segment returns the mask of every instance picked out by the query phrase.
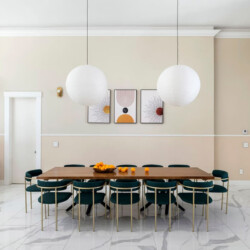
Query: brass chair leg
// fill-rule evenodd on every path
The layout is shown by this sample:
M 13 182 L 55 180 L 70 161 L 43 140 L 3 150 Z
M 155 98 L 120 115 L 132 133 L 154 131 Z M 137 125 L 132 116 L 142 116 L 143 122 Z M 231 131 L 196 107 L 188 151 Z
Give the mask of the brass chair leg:
M 169 191 L 169 232 L 171 232 L 171 188 Z
M 107 185 L 105 182 L 105 218 L 107 218 Z
M 229 179 L 227 185 L 227 190 L 226 203 L 226 215 L 228 212 L 228 201 L 229 187 Z
M 49 203 L 48 205 L 48 217 L 49 215 Z
M 112 215 L 111 206 L 111 192 L 110 183 L 109 186 L 109 205 L 110 209 L 109 218 L 112 219 Z
M 27 194 L 26 187 L 27 189 L 26 179 L 25 180 L 25 211 L 27 214 Z
M 80 203 L 81 205 L 80 200 L 80 189 L 78 192 L 78 227 L 80 233 Z
M 32 192 L 30 192 L 30 207 L 32 210 Z
M 57 195 L 57 189 L 55 189 L 55 209 L 56 223 L 56 231 L 58 231 L 58 210 Z
M 143 199 L 144 213 L 144 219 L 146 214 L 145 209 L 146 198 L 145 193 L 145 182 L 143 185 Z
M 74 220 L 74 188 L 72 191 L 72 217 Z
M 92 198 L 93 210 L 93 233 L 95 230 L 95 189 L 93 188 L 92 194 Z
M 117 228 L 117 233 L 119 231 L 118 226 L 118 216 L 119 218 L 118 214 L 119 216 L 118 212 L 119 213 L 118 209 L 119 211 L 118 204 L 118 190 L 116 190 L 116 220 L 117 224 L 116 222 L 117 226 L 116 224 Z
M 46 204 L 44 204 L 45 215 L 45 219 L 47 219 L 47 213 L 46 208 Z
M 131 206 L 131 233 L 133 230 L 133 217 L 132 210 L 133 206 L 131 205 L 133 205 L 132 200 L 132 188 L 131 190 L 130 196 Z
M 208 229 L 209 217 L 209 190 L 207 190 L 207 217 L 206 215 L 207 219 L 207 231 L 208 233 Z
M 177 186 L 177 190 L 176 188 L 177 192 L 176 199 L 177 207 L 177 211 L 178 221 L 179 219 L 179 210 L 178 197 L 178 184 Z
M 43 197 L 42 188 L 41 191 L 41 231 L 43 231 Z
M 193 188 L 193 221 L 192 230 L 194 233 L 194 224 L 195 210 L 195 193 Z
M 155 233 L 157 230 L 157 189 L 155 189 Z
M 204 216 L 204 205 L 203 203 L 202 210 L 202 216 Z

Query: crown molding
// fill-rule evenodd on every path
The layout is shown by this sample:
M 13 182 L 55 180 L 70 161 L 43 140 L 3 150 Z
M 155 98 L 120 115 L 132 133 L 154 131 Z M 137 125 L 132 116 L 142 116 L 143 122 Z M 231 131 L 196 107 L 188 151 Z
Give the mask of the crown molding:
M 222 30 L 217 34 L 215 38 L 247 38 L 245 39 L 250 38 L 250 29 L 226 29 Z
M 90 27 L 89 30 L 89 36 L 176 36 L 176 27 Z M 58 28 L 0 28 L 0 37 L 26 37 L 55 36 L 86 36 L 86 29 L 80 28 Z M 209 26 L 210 27 L 179 27 L 179 36 L 204 36 L 213 37 L 221 31 Z

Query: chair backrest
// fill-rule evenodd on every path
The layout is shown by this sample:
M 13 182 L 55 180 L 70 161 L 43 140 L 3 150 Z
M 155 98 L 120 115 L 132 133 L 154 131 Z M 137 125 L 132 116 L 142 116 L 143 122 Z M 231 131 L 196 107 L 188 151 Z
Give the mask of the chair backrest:
M 115 166 L 118 167 L 132 167 L 136 168 L 137 166 L 138 165 L 128 164 L 122 164 Z
M 37 185 L 40 188 L 46 190 L 59 190 L 57 191 L 62 190 L 67 188 L 67 187 L 70 183 L 70 181 L 68 180 L 52 181 L 46 181 L 38 180 Z
M 179 168 L 177 167 L 182 168 L 190 168 L 190 165 L 182 164 L 172 164 L 168 165 L 168 167 L 172 168 L 176 167 L 174 168 Z
M 41 173 L 42 175 L 42 170 L 40 169 L 33 169 L 35 170 L 30 170 L 25 173 L 25 180 L 27 181 L 31 181 L 32 177 L 35 177 L 40 175 Z
M 95 180 L 97 181 L 85 182 L 73 181 L 73 184 L 74 188 L 81 190 L 91 190 L 89 189 L 93 190 L 98 189 L 98 190 L 102 187 L 104 186 L 105 182 L 106 181 L 99 180 Z
M 198 191 L 196 190 L 203 191 L 201 190 L 205 191 L 209 191 L 209 189 L 213 187 L 213 181 L 198 182 L 194 182 L 189 180 L 187 180 L 183 182 L 183 186 L 186 188 L 191 189 L 194 191 Z
M 88 167 L 94 167 L 95 165 L 96 164 L 92 164 Z
M 146 164 L 141 167 L 163 167 L 163 165 L 153 164 Z
M 159 190 L 172 190 L 176 189 L 177 185 L 177 181 L 167 182 L 159 182 L 151 180 L 147 180 L 146 182 L 146 186 L 150 188 L 154 189 L 158 191 Z
M 64 167 L 85 167 L 85 165 L 79 164 L 68 164 L 64 165 Z
M 139 181 L 129 182 L 123 181 L 125 182 L 120 182 L 110 181 L 110 187 L 119 191 L 120 190 L 124 190 L 122 191 L 126 190 L 130 191 L 137 190 L 139 186 L 140 188 L 140 183 Z
M 214 177 L 222 178 L 221 179 L 222 182 L 227 182 L 229 178 L 228 172 L 221 170 L 213 170 L 212 174 L 213 174 Z

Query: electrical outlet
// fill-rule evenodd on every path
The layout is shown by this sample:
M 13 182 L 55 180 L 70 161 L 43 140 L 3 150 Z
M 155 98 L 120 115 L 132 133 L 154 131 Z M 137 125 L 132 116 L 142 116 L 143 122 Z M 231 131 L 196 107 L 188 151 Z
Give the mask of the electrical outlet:
M 244 174 L 244 170 L 242 169 L 240 169 L 240 175 L 243 175 Z
M 243 148 L 248 148 L 249 145 L 248 142 L 244 142 L 243 144 Z
M 53 143 L 53 147 L 56 148 L 60 147 L 59 146 L 59 142 L 58 141 L 54 141 Z

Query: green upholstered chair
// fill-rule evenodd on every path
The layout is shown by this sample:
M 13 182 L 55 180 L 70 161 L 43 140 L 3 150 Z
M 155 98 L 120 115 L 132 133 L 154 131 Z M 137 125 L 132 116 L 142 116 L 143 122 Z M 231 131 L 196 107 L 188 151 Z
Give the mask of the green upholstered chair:
M 116 166 L 117 168 L 120 167 L 132 167 L 130 168 L 134 167 L 132 168 L 137 168 L 137 166 L 132 164 L 121 164 Z M 135 182 L 138 180 L 132 179 L 119 179 L 115 181 L 119 182 Z
M 34 178 L 42 174 L 42 170 L 40 169 L 36 169 L 28 171 L 25 174 L 25 211 L 27 214 L 27 192 L 31 193 L 30 194 L 30 207 L 32 210 L 32 193 L 35 192 L 39 192 L 41 191 L 37 186 L 36 184 L 32 184 L 32 178 Z M 28 187 L 27 184 L 27 183 L 29 183 Z
M 85 165 L 81 164 L 68 164 L 64 165 L 64 167 L 85 167 Z M 78 179 L 75 181 L 83 181 L 85 180 Z M 74 180 L 71 180 L 72 183 Z
M 192 228 L 194 233 L 194 229 L 195 209 L 195 205 L 203 205 L 203 215 L 204 213 L 204 205 L 206 205 L 206 212 L 207 226 L 207 230 L 208 232 L 209 214 L 209 204 L 213 201 L 211 197 L 209 195 L 209 190 L 213 187 L 213 183 L 212 181 L 202 182 L 194 182 L 189 180 L 187 181 L 183 181 L 183 187 L 189 189 L 187 190 L 192 190 L 192 192 L 185 192 L 179 193 L 179 198 L 180 196 L 181 200 L 187 203 L 192 204 L 193 208 L 193 224 Z
M 171 164 L 167 166 L 170 168 L 190 168 L 190 165 L 182 164 Z M 171 181 L 176 181 L 180 183 L 183 183 L 184 180 L 168 180 Z
M 225 192 L 226 194 L 226 215 L 228 211 L 228 200 L 229 182 L 229 177 L 228 172 L 221 170 L 213 170 L 212 174 L 213 174 L 214 177 L 222 182 L 222 185 L 214 184 L 213 188 L 212 188 L 208 191 L 211 193 L 220 193 L 222 194 L 221 205 L 221 211 L 223 208 L 223 197 Z M 227 185 L 225 188 L 225 184 L 227 184 Z
M 105 184 L 109 184 L 109 181 L 111 180 L 107 179 L 93 179 L 89 180 L 90 182 L 93 181 L 101 181 L 99 180 L 105 181 Z M 89 166 L 89 167 L 93 168 L 95 165 L 93 164 Z
M 172 204 L 177 202 L 175 197 L 172 192 L 176 190 L 177 182 L 171 181 L 173 182 L 160 182 L 151 180 L 147 180 L 145 184 L 147 188 L 147 189 L 154 190 L 154 192 L 147 192 L 146 195 L 146 200 L 150 203 L 155 205 L 155 231 L 157 231 L 157 205 L 164 205 L 169 206 L 169 231 L 171 231 L 171 206 Z M 179 216 L 179 211 L 178 214 Z
M 38 202 L 41 203 L 41 229 L 43 232 L 43 204 L 44 204 L 46 209 L 46 205 L 46 204 L 50 205 L 53 204 L 55 205 L 55 209 L 56 231 L 58 230 L 58 204 L 66 201 L 71 197 L 72 193 L 70 192 L 65 191 L 66 190 L 68 185 L 70 185 L 70 181 L 66 180 L 56 181 L 44 181 L 38 180 L 37 186 L 39 187 L 41 191 L 41 195 L 38 199 Z M 46 210 L 45 211 L 45 219 L 46 217 Z M 60 192 L 60 191 L 64 191 L 64 192 Z
M 102 181 L 82 182 L 74 181 L 73 184 L 74 189 L 73 190 L 73 196 L 74 194 L 74 190 L 77 190 L 77 193 L 74 199 L 74 203 L 78 204 L 78 228 L 80 233 L 80 210 L 81 204 L 88 205 L 92 205 L 93 207 L 93 231 L 95 231 L 95 204 L 99 204 L 103 202 L 105 197 L 105 193 L 101 192 L 98 192 L 98 190 L 102 189 L 105 183 L 105 181 L 100 180 Z M 73 219 L 74 217 L 74 206 L 72 211 Z M 106 205 L 105 207 L 105 217 L 106 215 Z
M 138 205 L 138 220 L 140 217 L 139 205 L 140 197 L 140 183 L 139 181 L 127 182 L 124 181 L 120 182 L 114 181 L 110 181 L 110 200 L 114 205 L 114 213 L 115 211 L 115 204 L 116 206 L 116 221 L 117 233 L 119 230 L 119 205 L 130 205 L 131 207 L 131 232 L 133 228 L 133 226 L 132 205 L 137 203 Z M 111 211 L 110 213 L 110 219 L 111 217 Z M 111 191 L 113 191 L 112 195 Z

